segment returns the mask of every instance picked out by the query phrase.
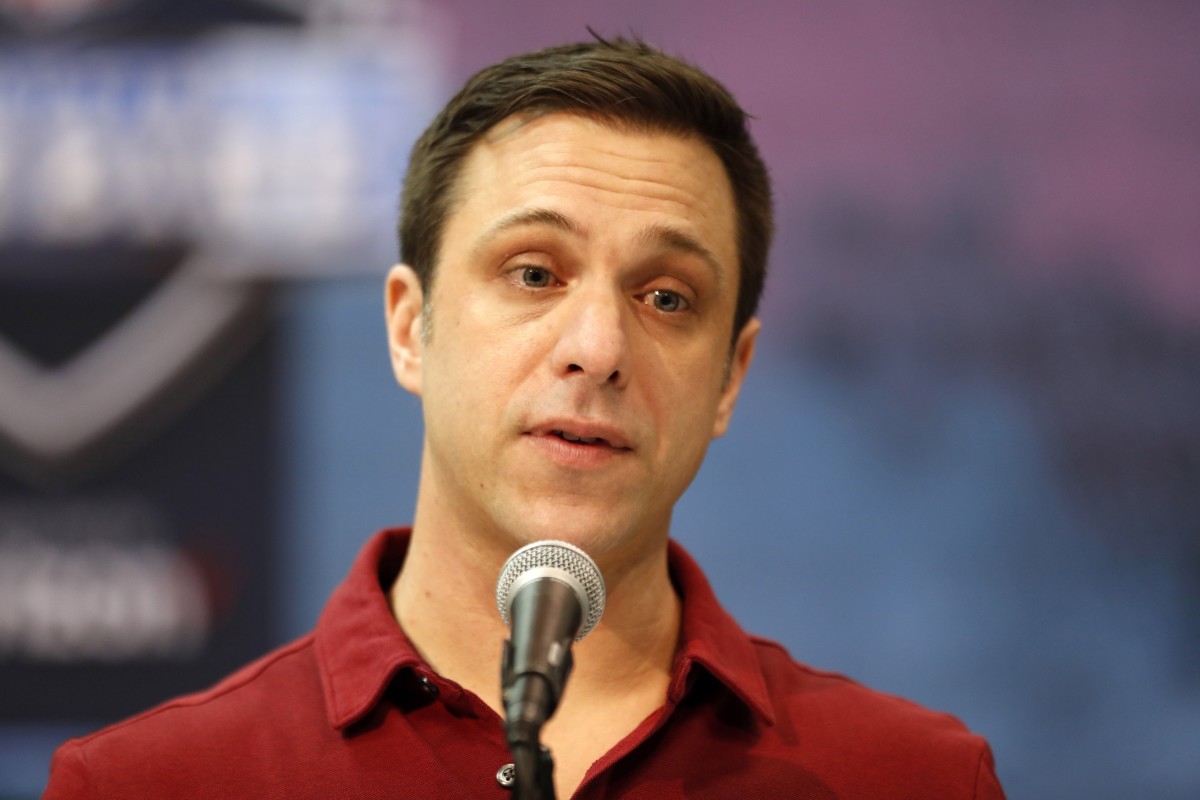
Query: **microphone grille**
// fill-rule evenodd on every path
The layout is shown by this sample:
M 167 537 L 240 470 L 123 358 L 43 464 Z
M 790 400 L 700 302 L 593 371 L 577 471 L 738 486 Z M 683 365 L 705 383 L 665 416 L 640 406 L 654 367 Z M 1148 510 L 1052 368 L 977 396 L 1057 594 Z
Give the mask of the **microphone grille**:
M 553 540 L 543 540 L 526 545 L 514 552 L 505 563 L 498 580 L 496 590 L 497 606 L 506 625 L 511 625 L 508 610 L 510 595 L 513 586 L 519 577 L 530 570 L 546 568 L 562 570 L 575 579 L 586 593 L 585 616 L 576 640 L 580 640 L 593 629 L 603 614 L 606 598 L 606 589 L 600 570 L 592 559 L 578 547 L 565 542 Z

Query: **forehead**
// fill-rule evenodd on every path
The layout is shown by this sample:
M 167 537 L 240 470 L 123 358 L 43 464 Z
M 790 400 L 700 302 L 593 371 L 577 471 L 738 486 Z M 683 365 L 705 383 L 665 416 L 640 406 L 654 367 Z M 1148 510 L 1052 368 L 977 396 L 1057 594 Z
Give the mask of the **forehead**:
M 515 116 L 496 125 L 468 152 L 456 186 L 456 201 L 447 220 L 446 241 L 484 235 L 491 225 L 524 209 L 549 209 L 578 220 L 584 234 L 616 234 L 646 227 L 677 230 L 708 247 L 732 276 L 736 270 L 736 214 L 731 185 L 721 160 L 699 137 L 629 128 L 578 115 L 560 113 L 532 118 Z M 592 231 L 589 220 L 605 227 Z

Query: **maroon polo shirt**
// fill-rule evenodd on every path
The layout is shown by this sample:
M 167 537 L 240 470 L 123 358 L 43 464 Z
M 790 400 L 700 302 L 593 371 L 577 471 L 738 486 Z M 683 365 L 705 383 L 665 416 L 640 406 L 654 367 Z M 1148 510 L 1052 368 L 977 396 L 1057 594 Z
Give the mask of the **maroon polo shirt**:
M 386 592 L 401 567 L 408 541 L 407 529 L 381 532 L 366 545 L 345 581 L 335 590 L 314 632 L 250 664 L 207 691 L 182 697 L 91 735 L 66 742 L 55 754 L 45 798 L 365 798 L 507 798 L 497 774 L 509 761 L 499 717 L 476 696 L 436 674 L 420 656 L 390 613 Z M 780 645 L 747 635 L 718 604 L 698 566 L 673 542 L 670 551 L 671 574 L 683 601 L 681 636 L 665 704 L 590 768 L 576 798 L 786 798 L 802 800 L 864 798 L 1002 798 L 988 745 L 951 717 L 869 690 L 843 677 L 798 665 Z

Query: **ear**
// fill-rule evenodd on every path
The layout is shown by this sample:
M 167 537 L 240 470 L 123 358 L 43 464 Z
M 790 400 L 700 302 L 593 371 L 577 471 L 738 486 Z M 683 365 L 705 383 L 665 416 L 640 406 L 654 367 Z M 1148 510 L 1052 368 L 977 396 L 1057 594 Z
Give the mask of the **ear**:
M 721 437 L 727 430 L 743 383 L 753 357 L 756 339 L 762 324 L 756 317 L 752 317 L 743 327 L 733 347 L 726 383 L 718 400 L 717 409 L 711 438 Z
M 390 355 L 394 373 L 399 384 L 413 394 L 421 396 L 421 385 L 423 302 L 423 293 L 420 280 L 412 268 L 404 264 L 397 264 L 388 272 L 385 294 L 387 331 Z

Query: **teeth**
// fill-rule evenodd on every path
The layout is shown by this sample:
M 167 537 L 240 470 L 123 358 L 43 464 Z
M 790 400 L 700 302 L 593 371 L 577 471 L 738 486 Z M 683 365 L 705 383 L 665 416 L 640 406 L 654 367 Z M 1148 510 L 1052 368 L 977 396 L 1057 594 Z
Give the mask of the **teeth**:
M 601 441 L 601 437 L 581 437 L 562 431 L 554 431 L 564 439 L 571 442 L 591 444 Z

